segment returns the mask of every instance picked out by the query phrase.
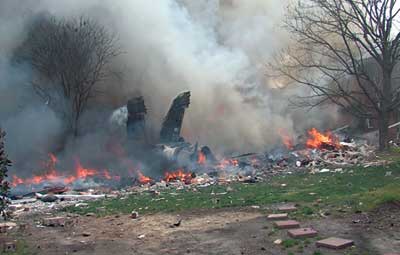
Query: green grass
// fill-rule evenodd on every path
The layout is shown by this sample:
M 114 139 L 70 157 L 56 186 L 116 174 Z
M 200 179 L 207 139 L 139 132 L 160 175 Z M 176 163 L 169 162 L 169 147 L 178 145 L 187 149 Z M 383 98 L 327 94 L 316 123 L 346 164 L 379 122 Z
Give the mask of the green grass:
M 286 239 L 288 240 L 283 240 L 282 245 L 285 248 L 290 248 L 298 245 L 301 243 L 297 240 L 291 239 Z
M 310 216 L 308 215 L 313 215 L 314 213 L 314 209 L 308 206 L 305 206 L 300 208 L 300 213 L 303 215 Z
M 389 153 L 396 154 L 400 154 L 400 147 L 391 147 Z
M 236 183 L 230 185 L 234 191 L 226 192 L 227 186 L 213 186 L 205 188 L 197 188 L 197 192 L 190 189 L 184 190 L 176 190 L 172 189 L 161 190 L 161 195 L 155 196 L 146 192 L 129 196 L 123 199 L 117 198 L 101 200 L 90 202 L 88 207 L 83 208 L 69 207 L 65 211 L 83 214 L 91 212 L 100 216 L 112 214 L 129 214 L 133 209 L 142 214 L 160 212 L 173 212 L 206 208 L 216 208 L 239 207 L 255 205 L 264 206 L 280 202 L 292 202 L 299 203 L 301 209 L 296 213 L 306 217 L 314 214 L 326 206 L 334 206 L 348 211 L 353 210 L 369 210 L 384 202 L 400 201 L 400 162 L 396 162 L 388 166 L 364 168 L 360 167 L 345 169 L 344 173 L 297 174 L 275 177 L 270 182 L 251 184 Z M 391 176 L 385 176 L 386 171 L 392 171 Z M 319 198 L 319 203 L 314 202 Z

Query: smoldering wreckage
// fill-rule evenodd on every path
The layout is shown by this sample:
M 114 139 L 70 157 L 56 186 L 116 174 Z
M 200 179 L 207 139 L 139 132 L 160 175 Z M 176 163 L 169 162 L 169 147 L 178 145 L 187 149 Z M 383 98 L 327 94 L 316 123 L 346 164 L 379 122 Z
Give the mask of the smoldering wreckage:
M 344 167 L 351 166 L 362 166 L 367 167 L 389 163 L 384 160 L 380 160 L 374 153 L 375 147 L 370 145 L 364 140 L 354 140 L 343 134 L 343 128 L 330 132 L 321 132 L 314 128 L 308 131 L 306 135 L 296 138 L 297 142 L 283 129 L 279 132 L 282 140 L 282 144 L 265 153 L 250 153 L 228 157 L 215 156 L 209 147 L 190 144 L 181 135 L 181 129 L 185 111 L 190 105 L 190 92 L 183 92 L 174 99 L 164 119 L 160 133 L 159 143 L 154 145 L 147 145 L 145 121 L 147 110 L 143 97 L 135 97 L 128 101 L 127 105 L 114 111 L 109 120 L 126 126 L 128 142 L 134 144 L 137 152 L 151 156 L 146 158 L 161 165 L 166 169 L 176 170 L 163 170 L 161 176 L 145 176 L 139 166 L 132 161 L 126 172 L 127 176 L 114 175 L 112 170 L 103 169 L 86 168 L 76 158 L 74 173 L 67 175 L 57 169 L 59 161 L 56 155 L 49 153 L 49 159 L 43 163 L 43 174 L 25 178 L 13 175 L 10 182 L 12 187 L 10 202 L 9 214 L 17 215 L 28 214 L 33 212 L 50 211 L 74 204 L 77 206 L 84 205 L 83 201 L 111 197 L 123 197 L 136 192 L 163 192 L 173 189 L 200 188 L 212 185 L 224 185 L 234 182 L 252 183 L 266 181 L 272 176 L 291 174 L 295 172 L 308 172 L 312 174 L 330 172 L 342 172 Z
M 295 173 L 322 174 L 332 172 L 339 174 L 348 171 L 345 167 L 352 166 L 368 167 L 389 164 L 388 160 L 380 159 L 375 153 L 375 146 L 369 145 L 367 140 L 352 138 L 345 131 L 347 126 L 332 131 L 320 132 L 314 127 L 295 139 L 283 129 L 280 130 L 281 144 L 270 150 L 262 153 L 249 153 L 227 157 L 216 156 L 209 147 L 187 142 L 180 134 L 185 113 L 190 104 L 191 92 L 183 92 L 174 99 L 163 121 L 158 144 L 148 144 L 145 123 L 147 110 L 143 97 L 136 97 L 129 100 L 126 105 L 114 111 L 109 120 L 110 122 L 125 126 L 127 135 L 126 142 L 134 147 L 136 152 L 148 166 L 162 166 L 161 175 L 145 176 L 146 169 L 141 169 L 140 164 L 135 164 L 134 159 L 124 162 L 128 167 L 125 175 L 117 174 L 111 169 L 87 168 L 77 157 L 73 173 L 66 174 L 66 171 L 59 171 L 60 161 L 56 154 L 49 154 L 47 160 L 42 162 L 43 174 L 27 177 L 11 176 L 10 184 L 12 186 L 7 214 L 19 224 L 12 221 L 0 223 L 0 233 L 6 233 L 14 229 L 23 231 L 28 225 L 17 221 L 31 215 L 40 215 L 41 219 L 35 227 L 67 227 L 76 223 L 74 215 L 52 217 L 59 210 L 68 206 L 81 207 L 89 206 L 86 201 L 111 198 L 124 200 L 128 196 L 143 193 L 150 193 L 154 198 L 163 193 L 176 194 L 175 190 L 196 190 L 213 185 L 226 186 L 229 192 L 229 184 L 236 183 L 252 184 L 258 182 L 268 182 L 271 177 L 279 175 L 283 176 Z M 5 238 L 1 242 L 4 251 L 16 251 L 17 241 Z M 138 219 L 141 207 L 131 213 L 131 219 Z M 181 223 L 180 219 L 169 227 L 179 227 Z M 118 147 L 120 153 L 126 153 L 123 146 Z M 90 236 L 90 232 L 84 232 L 82 236 Z M 139 239 L 145 238 L 145 235 L 138 235 Z

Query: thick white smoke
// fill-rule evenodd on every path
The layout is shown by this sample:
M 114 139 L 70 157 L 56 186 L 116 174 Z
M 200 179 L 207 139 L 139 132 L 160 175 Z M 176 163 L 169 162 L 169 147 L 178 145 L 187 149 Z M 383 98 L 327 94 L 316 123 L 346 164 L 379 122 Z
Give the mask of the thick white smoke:
M 282 125 L 291 128 L 290 120 L 286 121 L 281 112 L 273 112 L 268 103 L 269 99 L 268 93 L 252 96 L 255 92 L 267 86 L 264 79 L 264 65 L 273 51 L 284 36 L 274 28 L 279 22 L 283 4 L 263 1 L 163 1 L 156 4 L 145 1 L 121 1 L 120 8 L 114 7 L 112 15 L 122 17 L 113 21 L 118 29 L 123 47 L 127 52 L 123 57 L 128 70 L 126 79 L 128 83 L 125 87 L 133 91 L 140 90 L 145 97 L 150 110 L 149 116 L 151 125 L 157 129 L 173 97 L 183 90 L 192 90 L 192 103 L 185 117 L 183 135 L 190 140 L 210 145 L 214 149 L 234 151 L 261 150 L 266 145 L 276 140 L 273 130 Z M 260 102 L 250 102 L 256 99 Z M 135 84 L 128 84 L 133 80 Z
M 49 139 L 63 131 L 53 113 L 44 111 L 31 91 L 25 92 L 31 70 L 22 68 L 12 69 L 9 64 L 9 58 L 14 48 L 24 37 L 24 27 L 31 16 L 44 11 L 59 17 L 87 16 L 97 20 L 118 36 L 121 49 L 124 53 L 116 60 L 115 68 L 122 71 L 123 79 L 120 84 L 112 83 L 105 86 L 107 92 L 98 101 L 111 105 L 116 108 L 125 104 L 130 97 L 143 95 L 148 109 L 148 127 L 156 138 L 162 120 L 173 98 L 182 91 L 189 89 L 192 93 L 192 103 L 185 115 L 183 135 L 189 141 L 208 145 L 214 150 L 225 152 L 245 152 L 262 150 L 278 142 L 277 130 L 283 127 L 289 131 L 294 131 L 293 113 L 288 110 L 287 94 L 271 87 L 264 74 L 265 65 L 275 51 L 285 46 L 286 36 L 280 27 L 286 2 L 277 0 L 273 1 L 257 0 L 161 0 L 157 1 L 139 0 L 57 0 L 29 0 L 23 1 L 5 0 L 0 3 L 0 34 L 0 87 L 1 91 L 20 99 L 0 102 L 3 113 L 0 117 L 0 124 L 11 129 L 15 126 L 21 127 L 10 133 L 8 140 L 10 144 L 15 142 L 20 133 L 29 133 L 26 115 L 35 116 L 37 123 L 34 144 L 48 144 Z M 305 119 L 312 119 L 305 113 L 296 113 L 297 128 L 307 126 Z M 30 107 L 36 109 L 26 110 L 18 110 L 18 102 Z M 24 92 L 32 97 L 28 100 L 19 98 Z M 43 132 L 48 132 L 49 136 L 42 137 Z

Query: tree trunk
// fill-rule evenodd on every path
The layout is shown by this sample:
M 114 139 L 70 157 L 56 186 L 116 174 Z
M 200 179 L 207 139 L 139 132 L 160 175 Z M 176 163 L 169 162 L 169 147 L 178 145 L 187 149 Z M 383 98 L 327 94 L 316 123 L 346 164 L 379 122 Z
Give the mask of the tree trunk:
M 387 150 L 388 148 L 389 130 L 389 113 L 387 112 L 383 112 L 379 117 L 379 150 L 382 151 Z
M 379 125 L 379 151 L 383 151 L 388 149 L 389 129 L 389 124 L 390 112 L 389 105 L 391 101 L 391 93 L 392 89 L 391 78 L 391 68 L 382 68 L 383 70 L 383 78 L 382 91 L 383 97 L 380 102 L 380 106 L 381 110 L 378 117 Z

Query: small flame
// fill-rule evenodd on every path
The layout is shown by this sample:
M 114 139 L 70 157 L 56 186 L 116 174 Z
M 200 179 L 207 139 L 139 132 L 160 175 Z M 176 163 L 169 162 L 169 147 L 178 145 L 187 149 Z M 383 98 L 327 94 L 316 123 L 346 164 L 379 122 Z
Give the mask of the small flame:
M 197 163 L 200 165 L 205 165 L 206 163 L 206 157 L 204 153 L 200 152 L 198 154 L 198 158 Z
M 23 179 L 18 177 L 19 176 L 13 175 L 11 185 L 15 187 L 16 186 L 22 184 L 24 184 L 24 180 Z
M 307 147 L 312 148 L 322 148 L 325 146 L 331 146 L 334 148 L 338 148 L 340 147 L 340 143 L 338 142 L 338 138 L 334 136 L 331 132 L 328 131 L 324 134 L 320 132 L 315 128 L 312 128 L 312 129 L 308 131 L 309 135 L 309 138 L 306 143 Z
M 230 166 L 238 167 L 239 165 L 239 161 L 236 159 L 223 159 L 218 163 L 217 168 L 222 169 L 224 169 Z
M 63 180 L 64 183 L 66 184 L 70 184 L 76 181 L 78 179 L 74 176 L 68 176 L 70 177 L 65 177 Z
M 281 137 L 283 143 L 286 147 L 286 148 L 290 149 L 290 150 L 294 148 L 293 141 L 292 137 L 289 135 L 287 131 L 283 129 L 279 129 L 278 132 Z
M 178 171 L 172 172 L 166 171 L 164 175 L 164 179 L 167 183 L 168 182 L 179 180 L 186 183 L 191 181 L 192 177 L 192 174 L 190 173 L 185 173 L 182 169 L 176 170 Z
M 88 169 L 83 167 L 79 161 L 80 160 L 76 160 L 76 175 L 78 179 L 84 179 L 91 176 L 95 176 L 97 173 L 97 171 L 93 169 Z
M 138 178 L 140 183 L 143 184 L 147 184 L 153 181 L 152 180 L 150 177 L 148 177 L 143 175 L 141 171 L 137 171 Z
M 112 178 L 109 172 L 110 171 L 104 170 L 103 173 L 103 177 L 108 180 L 111 180 Z

